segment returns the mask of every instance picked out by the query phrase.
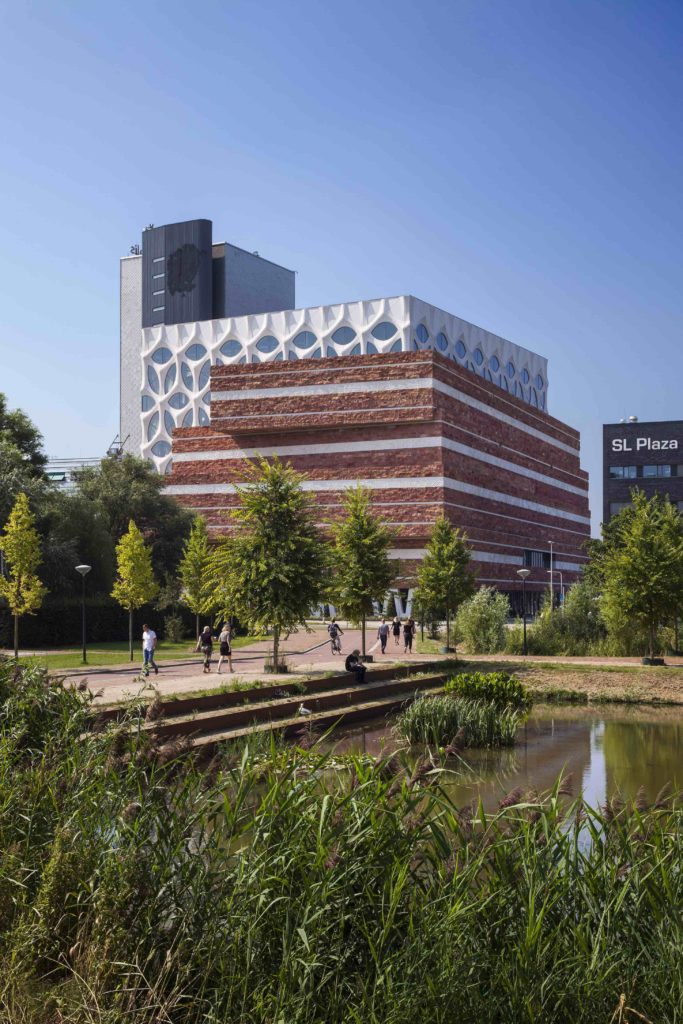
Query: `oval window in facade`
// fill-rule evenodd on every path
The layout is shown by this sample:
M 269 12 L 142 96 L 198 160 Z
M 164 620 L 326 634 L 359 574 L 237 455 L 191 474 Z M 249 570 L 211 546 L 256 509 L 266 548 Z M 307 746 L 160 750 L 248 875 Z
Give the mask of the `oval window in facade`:
M 165 440 L 161 440 L 152 446 L 151 450 L 152 454 L 158 457 L 163 457 L 169 454 L 171 450 L 171 444 Z
M 312 347 L 317 340 L 315 335 L 309 331 L 301 331 L 293 340 L 293 344 L 300 349 L 307 349 Z
M 265 335 L 256 343 L 256 347 L 259 352 L 267 354 L 276 350 L 279 344 L 279 343 L 275 337 L 270 335 Z
M 387 321 L 376 324 L 371 332 L 372 336 L 381 341 L 388 340 L 396 333 L 396 329 L 395 325 Z
M 189 399 L 185 394 L 178 392 L 171 397 L 168 404 L 175 409 L 181 409 L 185 407 L 188 403 Z
M 242 346 L 237 340 L 229 340 L 219 347 L 221 352 L 226 358 L 231 358 L 238 355 L 242 352 Z
M 206 355 L 206 349 L 204 345 L 198 344 L 196 343 L 188 347 L 186 354 L 187 358 L 193 361 L 197 361 Z
M 356 338 L 356 331 L 348 326 L 342 326 L 335 331 L 332 335 L 332 341 L 337 344 L 344 345 L 350 344 Z

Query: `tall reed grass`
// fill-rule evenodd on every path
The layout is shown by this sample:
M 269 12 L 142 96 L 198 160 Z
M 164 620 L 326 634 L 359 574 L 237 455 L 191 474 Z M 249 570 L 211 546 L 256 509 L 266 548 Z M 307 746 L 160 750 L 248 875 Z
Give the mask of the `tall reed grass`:
M 510 746 L 514 744 L 516 731 L 524 716 L 519 710 L 503 706 L 491 701 L 476 700 L 446 695 L 418 697 L 398 715 L 395 727 L 397 734 L 410 743 L 443 746 L 458 735 L 459 746 L 493 747 Z
M 399 761 L 353 762 L 350 773 L 328 773 L 326 756 L 274 746 L 255 759 L 248 746 L 202 763 L 178 744 L 160 745 L 137 728 L 138 720 L 87 735 L 88 697 L 52 686 L 39 671 L 0 666 L 0 1019 L 9 1024 L 407 1024 L 463 1021 L 607 1024 L 621 1001 L 657 1024 L 682 1019 L 683 977 L 680 958 L 683 935 L 683 813 L 677 801 L 593 810 L 562 796 L 559 786 L 544 798 L 513 792 L 494 816 L 453 805 L 428 761 L 409 771 Z

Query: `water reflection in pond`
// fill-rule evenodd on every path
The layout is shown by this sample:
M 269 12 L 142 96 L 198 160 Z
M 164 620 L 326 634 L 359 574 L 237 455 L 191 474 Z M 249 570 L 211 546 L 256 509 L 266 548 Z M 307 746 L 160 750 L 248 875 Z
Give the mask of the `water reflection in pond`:
M 498 751 L 467 750 L 462 763 L 447 762 L 455 771 L 448 785 L 455 800 L 462 804 L 481 797 L 487 809 L 493 809 L 503 795 L 515 787 L 543 791 L 551 787 L 560 773 L 573 773 L 575 795 L 582 791 L 590 805 L 597 806 L 618 792 L 626 799 L 635 797 L 641 784 L 652 801 L 667 782 L 676 789 L 683 786 L 683 709 L 627 707 L 579 708 L 538 705 L 519 732 L 516 748 Z M 375 722 L 336 733 L 329 743 L 337 753 L 364 752 L 374 757 L 400 746 L 388 724 Z

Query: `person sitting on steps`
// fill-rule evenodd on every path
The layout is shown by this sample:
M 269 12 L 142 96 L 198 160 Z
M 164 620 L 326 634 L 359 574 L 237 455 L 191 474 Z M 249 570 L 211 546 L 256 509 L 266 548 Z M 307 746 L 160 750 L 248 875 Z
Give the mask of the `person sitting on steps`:
M 357 684 L 363 684 L 365 680 L 366 669 L 360 659 L 360 651 L 356 648 L 352 653 L 348 655 L 345 661 L 345 665 L 346 671 L 355 675 Z

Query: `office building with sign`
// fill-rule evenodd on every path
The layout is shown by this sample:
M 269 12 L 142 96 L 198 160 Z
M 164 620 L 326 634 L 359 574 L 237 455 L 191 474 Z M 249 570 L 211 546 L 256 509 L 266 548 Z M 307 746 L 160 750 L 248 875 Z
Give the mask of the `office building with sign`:
M 304 486 L 316 497 L 322 524 L 339 512 L 344 491 L 358 481 L 372 491 L 375 505 L 395 532 L 396 579 L 412 580 L 436 517 L 443 512 L 470 537 L 478 581 L 506 590 L 519 608 L 519 568 L 530 568 L 528 587 L 532 605 L 548 585 L 552 551 L 555 583 L 571 584 L 580 574 L 590 529 L 587 474 L 581 469 L 579 433 L 548 414 L 547 359 L 411 295 L 406 295 L 295 309 L 294 273 L 227 243 L 213 244 L 209 220 L 145 230 L 140 254 L 122 259 L 122 363 L 121 436 L 130 438 L 126 447 L 154 461 L 160 472 L 168 474 L 168 492 L 205 517 L 214 536 L 230 528 L 226 513 L 238 500 L 234 486 L 242 479 L 245 458 L 281 456 L 307 476 Z
M 631 495 L 633 488 L 641 489 L 649 498 L 656 493 L 667 497 L 683 512 L 683 421 L 639 422 L 635 416 L 625 422 L 603 425 L 603 522 L 607 523 L 613 516 L 631 504 Z

